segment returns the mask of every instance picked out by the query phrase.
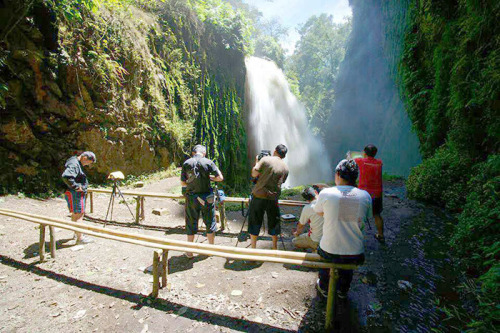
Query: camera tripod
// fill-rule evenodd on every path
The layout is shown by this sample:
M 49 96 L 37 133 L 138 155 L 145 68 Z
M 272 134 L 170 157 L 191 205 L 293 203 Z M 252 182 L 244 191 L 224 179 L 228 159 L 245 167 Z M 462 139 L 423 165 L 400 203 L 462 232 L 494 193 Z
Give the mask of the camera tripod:
M 108 221 L 108 215 L 111 211 L 110 219 L 109 221 L 113 220 L 112 219 L 114 204 L 115 198 L 117 194 L 121 197 L 126 205 L 132 216 L 135 220 L 135 217 L 132 211 L 124 197 L 118 185 L 118 181 L 117 180 L 113 180 L 113 186 L 109 203 L 105 219 L 104 226 L 105 227 Z

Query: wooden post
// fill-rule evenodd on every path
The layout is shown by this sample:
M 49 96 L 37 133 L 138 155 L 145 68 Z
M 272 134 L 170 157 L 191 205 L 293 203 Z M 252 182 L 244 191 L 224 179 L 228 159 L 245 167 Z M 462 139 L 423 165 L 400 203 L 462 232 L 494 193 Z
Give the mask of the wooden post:
M 54 258 L 56 257 L 56 243 L 55 230 L 53 226 L 49 226 L 50 236 L 50 247 L 51 257 Z
M 163 250 L 161 261 L 161 266 L 162 270 L 161 271 L 162 279 L 162 283 L 161 287 L 164 288 L 167 286 L 168 265 L 168 250 Z
M 90 192 L 90 213 L 93 213 L 94 212 L 93 197 L 93 192 Z
M 138 224 L 139 224 L 140 212 L 141 201 L 141 197 L 139 196 L 138 196 L 134 199 L 136 199 L 136 212 L 135 223 Z
M 219 211 L 220 217 L 221 229 L 223 232 L 226 228 L 226 219 L 225 206 L 224 202 L 220 203 L 219 204 Z
M 157 298 L 158 297 L 159 287 L 159 282 L 160 284 L 159 277 L 159 258 L 160 254 L 159 253 L 160 251 L 155 250 L 153 253 L 153 287 L 152 294 L 151 294 L 153 298 Z
M 44 224 L 40 224 L 40 229 L 39 246 L 39 250 L 40 262 L 43 262 L 45 259 L 45 235 L 46 225 Z
M 140 203 L 141 208 L 140 219 L 143 220 L 145 219 L 145 197 L 143 196 L 141 196 L 141 205 Z
M 329 332 L 333 329 L 334 309 L 335 305 L 336 287 L 338 279 L 338 270 L 334 268 L 331 268 L 330 271 L 329 283 L 327 303 L 326 309 L 325 332 Z

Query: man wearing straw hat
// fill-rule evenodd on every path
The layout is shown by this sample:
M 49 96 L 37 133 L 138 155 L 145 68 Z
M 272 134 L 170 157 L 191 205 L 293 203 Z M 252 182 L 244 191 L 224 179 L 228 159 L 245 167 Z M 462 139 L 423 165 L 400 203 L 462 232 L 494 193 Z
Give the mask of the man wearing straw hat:
M 73 156 L 66 161 L 65 165 L 65 169 L 62 175 L 63 180 L 69 189 L 65 192 L 65 196 L 71 216 L 71 220 L 74 222 L 78 222 L 83 219 L 85 206 L 85 201 L 88 185 L 88 180 L 83 168 L 84 167 L 96 162 L 96 157 L 94 153 L 90 151 L 87 151 L 78 156 Z M 76 244 L 84 244 L 92 241 L 87 237 L 83 237 L 81 233 L 75 231 Z

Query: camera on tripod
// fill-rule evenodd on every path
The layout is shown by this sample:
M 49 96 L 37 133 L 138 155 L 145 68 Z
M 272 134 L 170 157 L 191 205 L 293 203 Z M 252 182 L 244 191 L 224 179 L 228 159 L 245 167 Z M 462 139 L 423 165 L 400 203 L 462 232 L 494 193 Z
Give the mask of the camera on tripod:
M 271 151 L 269 150 L 261 150 L 261 151 L 258 156 L 258 161 L 260 161 L 263 157 L 267 156 L 271 156 Z

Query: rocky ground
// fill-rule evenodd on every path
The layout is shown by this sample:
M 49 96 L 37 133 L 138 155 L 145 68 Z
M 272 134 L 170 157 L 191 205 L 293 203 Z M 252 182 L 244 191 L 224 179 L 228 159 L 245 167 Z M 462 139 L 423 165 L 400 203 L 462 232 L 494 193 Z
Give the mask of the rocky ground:
M 317 270 L 293 266 L 268 263 L 252 264 L 215 257 L 197 256 L 190 260 L 178 252 L 169 253 L 169 285 L 160 291 L 158 299 L 147 298 L 152 288 L 151 269 L 153 250 L 134 245 L 97 238 L 90 244 L 75 247 L 71 231 L 57 230 L 57 257 L 40 264 L 38 254 L 38 225 L 0 215 L 0 332 L 43 332 L 47 331 L 84 332 L 231 332 L 235 331 L 300 332 L 320 332 L 324 324 L 325 302 L 318 298 L 314 287 L 317 275 Z M 436 209 L 428 208 L 406 199 L 403 182 L 397 181 L 385 184 L 384 209 L 387 242 L 383 245 L 374 240 L 374 226 L 366 232 L 366 264 L 355 273 L 347 309 L 337 316 L 336 327 L 343 331 L 425 331 L 446 326 L 435 303 L 450 289 L 445 282 L 456 283 L 450 270 L 453 265 L 444 247 L 448 218 Z M 176 200 L 146 199 L 146 219 L 138 226 L 132 224 L 133 219 L 123 202 L 115 205 L 113 219 L 116 223 L 108 224 L 107 228 L 184 240 L 183 205 Z M 37 200 L 13 196 L 0 198 L 0 207 L 61 218 L 69 218 L 64 199 Z M 229 229 L 217 235 L 216 244 L 235 246 L 243 220 L 241 211 L 228 212 Z M 145 186 L 141 191 L 156 192 L 178 192 L 178 178 L 168 178 Z M 109 195 L 95 195 L 94 212 L 85 223 L 100 224 L 97 220 L 105 218 Z M 292 250 L 291 233 L 296 223 L 283 223 L 283 239 L 286 250 Z M 263 236 L 259 248 L 271 248 L 270 238 Z M 169 212 L 159 217 L 151 213 L 154 208 L 164 208 Z M 299 208 L 283 208 L 282 213 L 300 214 Z M 198 242 L 207 242 L 202 233 L 194 239 Z M 248 247 L 249 241 L 245 240 L 237 246 Z M 134 212 L 133 200 L 128 199 Z

